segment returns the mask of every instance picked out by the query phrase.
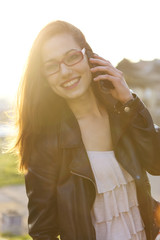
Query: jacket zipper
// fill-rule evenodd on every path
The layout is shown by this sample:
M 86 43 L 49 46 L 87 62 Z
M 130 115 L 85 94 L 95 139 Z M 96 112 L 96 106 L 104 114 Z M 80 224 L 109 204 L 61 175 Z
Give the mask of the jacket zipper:
M 82 177 L 92 182 L 96 190 L 96 185 L 93 181 L 93 180 L 83 175 L 78 174 L 72 171 L 70 171 L 71 173 L 80 177 Z

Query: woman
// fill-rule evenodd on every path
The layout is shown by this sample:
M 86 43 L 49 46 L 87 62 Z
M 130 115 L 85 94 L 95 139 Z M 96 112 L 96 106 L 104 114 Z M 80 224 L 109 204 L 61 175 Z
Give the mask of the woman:
M 28 62 L 19 93 L 20 97 L 19 116 L 19 133 L 16 146 L 19 150 L 21 160 L 20 165 L 21 170 L 26 170 L 25 178 L 27 195 L 29 199 L 29 232 L 33 239 L 54 240 L 59 235 L 62 240 L 82 240 L 149 239 L 154 239 L 158 231 L 154 223 L 154 203 L 150 194 L 150 187 L 146 172 L 156 175 L 160 174 L 160 162 L 159 158 L 160 140 L 160 135 L 154 127 L 151 117 L 145 106 L 135 94 L 131 92 L 123 76 L 122 72 L 112 66 L 110 62 L 93 53 L 80 30 L 68 23 L 61 21 L 57 21 L 49 24 L 40 32 L 33 45 L 29 56 Z M 109 88 L 104 88 L 105 82 Z

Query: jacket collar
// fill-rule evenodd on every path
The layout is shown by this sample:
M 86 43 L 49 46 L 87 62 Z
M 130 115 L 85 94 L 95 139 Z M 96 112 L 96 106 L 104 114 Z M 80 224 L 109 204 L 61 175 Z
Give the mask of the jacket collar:
M 63 115 L 60 126 L 60 138 L 59 140 L 60 148 L 73 148 L 82 146 L 82 139 L 80 129 L 77 121 L 73 113 L 70 110 L 70 113 L 68 114 L 63 113 Z M 127 123 L 120 115 L 113 111 L 108 111 L 110 123 L 112 139 L 114 148 L 116 147 L 126 127 Z
M 61 121 L 60 126 L 60 138 L 59 140 L 60 148 L 71 148 L 80 147 L 78 146 L 82 145 L 82 141 L 80 129 L 77 121 L 73 113 L 69 110 L 69 114 L 68 114 L 65 112 L 63 112 Z
M 71 153 L 71 157 L 72 159 L 69 165 L 70 170 L 72 174 L 75 174 L 88 179 L 94 183 L 95 185 L 95 181 L 94 176 L 92 171 L 86 150 L 82 140 L 80 129 L 77 121 L 75 117 L 71 111 L 70 114 L 63 114 L 63 117 L 61 122 L 60 131 L 60 140 L 59 144 L 61 149 L 72 149 Z
M 91 169 L 91 167 L 85 147 L 82 140 L 81 133 L 78 123 L 75 117 L 71 111 L 70 110 L 70 114 L 63 114 L 62 120 L 60 126 L 60 134 L 59 143 L 60 149 L 72 149 L 71 154 L 72 161 L 70 162 L 69 166 L 71 173 L 75 174 L 88 179 L 94 183 L 95 185 L 95 181 L 93 173 Z M 109 116 L 113 143 L 115 149 L 116 145 L 118 142 L 122 134 L 124 127 L 123 125 L 123 129 L 120 125 L 120 120 L 119 116 L 115 113 L 113 112 L 109 112 Z

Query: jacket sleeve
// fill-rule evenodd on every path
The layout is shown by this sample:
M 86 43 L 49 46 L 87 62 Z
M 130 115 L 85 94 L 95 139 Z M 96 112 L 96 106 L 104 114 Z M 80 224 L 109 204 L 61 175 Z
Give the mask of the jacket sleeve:
M 40 152 L 42 154 L 32 154 L 31 160 L 29 165 L 27 174 L 25 176 L 25 180 L 26 190 L 28 198 L 28 206 L 29 214 L 28 221 L 29 233 L 31 237 L 35 240 L 56 240 L 59 233 L 57 217 L 56 191 L 56 184 L 58 171 L 58 167 L 51 154 L 45 150 Z
M 134 94 L 133 95 L 134 99 L 123 105 L 119 103 L 115 106 L 116 111 L 121 115 L 121 117 L 122 121 L 126 121 L 127 123 L 126 124 L 127 128 L 126 130 L 132 139 L 133 144 L 135 149 L 138 154 L 140 161 L 141 164 L 146 171 L 153 175 L 160 175 L 160 128 L 157 126 L 153 124 L 152 118 L 149 112 L 141 100 Z

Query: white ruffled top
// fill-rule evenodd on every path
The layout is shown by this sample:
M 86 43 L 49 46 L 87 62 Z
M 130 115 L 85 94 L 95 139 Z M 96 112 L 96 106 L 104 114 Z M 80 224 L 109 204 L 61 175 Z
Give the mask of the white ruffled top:
M 87 151 L 90 162 L 95 178 L 97 188 L 97 192 L 94 204 L 91 213 L 92 221 L 95 229 L 96 235 L 96 240 L 146 240 L 146 235 L 144 229 L 144 225 L 139 211 L 136 192 L 136 187 L 133 178 L 129 175 L 127 171 L 122 168 L 116 159 L 113 151 Z

